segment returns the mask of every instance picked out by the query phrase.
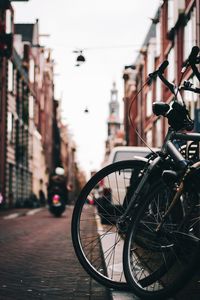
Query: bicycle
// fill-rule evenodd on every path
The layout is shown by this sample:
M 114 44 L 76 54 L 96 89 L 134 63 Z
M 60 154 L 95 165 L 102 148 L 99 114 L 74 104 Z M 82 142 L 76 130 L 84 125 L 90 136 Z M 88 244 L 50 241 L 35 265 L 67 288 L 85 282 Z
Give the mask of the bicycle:
M 151 77 L 158 76 L 170 90 L 174 94 L 175 98 L 172 105 L 164 103 L 153 103 L 153 112 L 158 116 L 162 116 L 168 118 L 169 128 L 159 155 L 150 163 L 130 201 L 125 213 L 121 217 L 120 223 L 122 224 L 129 220 L 129 227 L 126 233 L 123 254 L 123 267 L 126 280 L 135 293 L 143 299 L 162 299 L 170 296 L 178 291 L 189 279 L 194 273 L 198 266 L 199 261 L 200 239 L 200 201 L 199 197 L 200 161 L 194 162 L 190 160 L 186 160 L 174 144 L 175 139 L 189 141 L 200 142 L 200 133 L 181 133 L 182 130 L 191 131 L 194 125 L 190 117 L 180 93 L 180 90 L 189 90 L 193 92 L 200 93 L 200 88 L 193 88 L 189 82 L 184 83 L 184 85 L 176 88 L 173 84 L 169 83 L 162 73 L 169 63 L 165 61 L 160 69 L 149 75 Z M 197 56 L 199 52 L 199 48 L 195 46 L 192 50 L 187 63 L 186 67 L 191 66 L 196 76 L 200 81 L 200 74 L 197 69 L 196 64 L 200 62 L 200 57 Z M 135 202 L 140 203 L 140 207 L 133 219 L 131 216 Z M 164 167 L 166 160 L 173 160 L 168 169 Z M 144 188 L 146 190 L 145 194 L 141 194 Z
M 126 281 L 123 270 L 122 261 L 122 250 L 129 222 L 135 218 L 140 208 L 142 199 L 147 191 L 148 187 L 139 192 L 139 183 L 144 182 L 143 178 L 149 174 L 149 168 L 154 161 L 159 155 L 153 152 L 149 159 L 134 159 L 130 161 L 124 161 L 113 164 L 104 168 L 95 174 L 89 181 L 83 189 L 76 202 L 72 219 L 72 229 L 71 231 L 74 248 L 77 256 L 84 269 L 96 280 L 102 284 L 110 288 L 128 290 L 130 288 Z M 151 178 L 150 185 L 152 185 L 154 180 L 160 177 L 162 171 L 175 168 L 173 160 L 168 158 L 164 160 L 159 172 L 155 176 Z M 159 75 L 161 76 L 166 66 L 166 61 L 159 69 Z M 111 191 L 115 190 L 114 199 Z M 87 226 L 92 222 L 94 227 Z M 132 211 L 130 215 L 123 213 Z M 95 205 L 91 205 L 87 203 L 95 203 Z M 126 216 L 123 220 L 122 216 Z M 132 203 L 130 208 L 130 202 Z

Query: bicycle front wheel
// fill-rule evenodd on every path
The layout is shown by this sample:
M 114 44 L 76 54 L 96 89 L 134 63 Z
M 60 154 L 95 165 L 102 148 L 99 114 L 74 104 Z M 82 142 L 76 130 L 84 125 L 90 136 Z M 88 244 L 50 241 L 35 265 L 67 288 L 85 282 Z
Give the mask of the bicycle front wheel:
M 143 299 L 164 299 L 176 293 L 187 281 L 192 275 L 198 265 L 200 237 L 199 232 L 200 219 L 199 216 L 199 197 L 195 190 L 188 192 L 186 191 L 181 195 L 178 203 L 180 207 L 174 207 L 165 220 L 159 230 L 158 229 L 162 219 L 170 204 L 174 193 L 162 180 L 151 187 L 151 192 L 148 196 L 143 206 L 138 213 L 136 218 L 132 222 L 129 227 L 124 246 L 124 253 L 123 258 L 124 266 L 124 270 L 127 281 L 136 294 Z
M 122 260 L 122 251 L 124 242 L 125 230 L 119 229 L 118 224 L 119 217 L 122 215 L 138 183 L 140 171 L 143 170 L 145 163 L 143 160 L 130 160 L 115 163 L 104 168 L 95 174 L 84 187 L 79 196 L 75 205 L 72 218 L 72 225 L 71 229 L 73 245 L 77 256 L 84 269 L 88 272 L 90 276 L 100 283 L 110 288 L 129 290 L 124 276 Z

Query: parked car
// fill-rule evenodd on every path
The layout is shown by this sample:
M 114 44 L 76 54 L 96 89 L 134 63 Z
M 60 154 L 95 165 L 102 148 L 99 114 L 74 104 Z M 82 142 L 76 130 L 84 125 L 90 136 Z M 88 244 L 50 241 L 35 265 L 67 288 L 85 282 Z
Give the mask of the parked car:
M 131 180 L 133 180 L 133 175 L 132 170 L 127 169 L 125 173 L 113 173 L 109 175 L 109 178 L 107 177 L 104 178 L 103 182 L 100 183 L 99 188 L 99 198 L 97 201 L 97 205 L 99 213 L 102 217 L 102 224 L 104 221 L 104 212 L 108 212 L 105 219 L 107 220 L 109 219 L 108 215 L 113 216 L 117 215 L 118 211 L 120 213 L 121 209 L 124 204 L 124 199 L 127 198 L 127 191 L 130 184 Z M 127 160 L 131 160 L 138 157 L 138 158 L 146 160 L 145 158 L 151 153 L 150 149 L 147 147 L 125 146 L 119 146 L 113 148 L 106 162 L 106 166 L 107 165 L 120 161 Z M 159 148 L 151 148 L 155 152 L 159 151 Z M 137 172 L 136 170 L 133 171 Z
M 148 156 L 151 152 L 149 148 L 148 147 L 136 146 L 117 146 L 112 149 L 108 158 L 106 165 L 109 164 L 119 161 L 126 160 L 130 160 L 134 158 L 135 157 L 144 157 Z M 156 148 L 152 147 L 151 149 L 155 152 L 159 151 L 159 148 Z

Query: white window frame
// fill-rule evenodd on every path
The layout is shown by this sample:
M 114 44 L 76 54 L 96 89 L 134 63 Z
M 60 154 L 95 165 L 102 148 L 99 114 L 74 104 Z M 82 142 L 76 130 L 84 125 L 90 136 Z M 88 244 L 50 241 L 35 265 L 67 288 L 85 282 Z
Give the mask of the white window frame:
M 6 20 L 5 33 L 8 34 L 12 33 L 12 14 L 10 9 L 7 9 L 6 12 Z
M 161 26 L 160 22 L 156 24 L 156 56 L 158 57 L 161 53 Z
M 160 78 L 157 77 L 156 82 L 156 101 L 162 101 L 162 84 Z
M 158 118 L 155 124 L 156 132 L 156 147 L 161 147 L 163 142 L 162 137 L 162 119 L 160 118 Z
M 8 139 L 9 143 L 13 143 L 14 135 L 14 114 L 13 116 L 12 112 L 8 112 L 7 119 L 7 125 Z
M 199 95 L 197 93 L 193 93 L 189 91 L 184 91 L 184 99 L 188 108 L 189 108 L 190 112 L 190 116 L 193 120 L 195 117 L 195 110 L 198 106 Z M 197 80 L 196 76 L 192 76 L 194 77 L 190 79 L 190 81 L 193 85 L 193 86 L 197 87 L 199 85 L 198 78 Z
M 152 146 L 152 140 L 153 136 L 152 132 L 152 128 L 150 128 L 146 133 L 146 141 L 148 146 Z
M 34 59 L 30 59 L 29 64 L 29 79 L 31 83 L 34 83 L 35 77 L 35 66 Z
M 152 73 L 154 70 L 155 63 L 156 49 L 156 39 L 154 38 L 152 38 L 149 44 L 147 51 L 147 74 Z
M 34 98 L 31 94 L 29 97 L 29 118 L 32 119 L 34 118 Z
M 152 114 L 152 91 L 151 89 L 147 92 L 146 99 L 146 117 L 150 117 Z
M 175 79 L 175 64 L 176 66 L 175 57 L 175 53 L 174 48 L 171 48 L 168 54 L 169 67 L 167 69 L 167 77 L 169 81 L 169 82 L 173 82 Z
M 13 92 L 14 86 L 14 69 L 13 64 L 10 59 L 9 61 L 8 59 L 8 84 L 7 82 L 8 86 L 8 92 Z
M 184 32 L 183 49 L 183 57 L 185 61 L 188 57 L 191 51 L 192 47 L 196 45 L 197 42 L 196 37 L 196 8 L 194 7 L 190 14 L 190 18 L 184 28 Z
M 174 23 L 175 19 L 174 12 L 175 14 L 174 9 L 174 0 L 168 0 L 168 4 L 167 17 L 167 30 L 169 31 L 173 28 L 175 24 Z

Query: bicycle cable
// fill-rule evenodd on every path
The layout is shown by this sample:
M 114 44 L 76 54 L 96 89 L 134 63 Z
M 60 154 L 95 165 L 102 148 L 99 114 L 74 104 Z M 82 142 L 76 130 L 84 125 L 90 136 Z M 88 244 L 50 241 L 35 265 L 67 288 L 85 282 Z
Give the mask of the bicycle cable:
M 132 99 L 128 110 L 128 119 L 132 127 L 139 138 L 145 145 L 149 150 L 157 156 L 159 155 L 154 151 L 151 148 L 142 137 L 138 131 L 132 120 L 131 116 L 131 112 L 132 106 L 135 101 L 137 97 L 143 89 L 147 84 L 151 84 L 152 78 L 149 77 L 144 83 L 137 93 L 136 94 Z
M 188 67 L 188 62 L 193 62 L 193 56 L 197 56 L 199 49 L 198 47 L 193 47 L 192 51 L 188 59 L 186 64 L 183 67 L 181 71 L 181 75 L 177 87 L 174 85 L 170 83 L 164 78 L 162 74 L 164 70 L 168 65 L 168 61 L 164 61 L 159 68 L 159 69 L 149 75 L 148 79 L 144 82 L 139 90 L 132 99 L 129 106 L 128 113 L 128 119 L 130 123 L 136 134 L 143 143 L 148 147 L 151 152 L 157 155 L 158 154 L 151 149 L 151 148 L 142 137 L 138 131 L 135 125 L 132 120 L 131 115 L 131 111 L 133 104 L 140 93 L 147 84 L 150 85 L 152 82 L 152 80 L 159 76 L 162 81 L 166 84 L 175 97 L 175 100 L 177 97 L 179 92 L 179 88 L 183 79 L 185 73 Z M 197 75 L 196 70 L 194 70 L 194 65 L 193 63 L 192 69 L 195 75 L 199 78 Z M 182 102 L 185 107 L 185 103 L 182 97 L 181 98 Z M 150 117 L 153 118 L 153 117 L 154 116 Z

